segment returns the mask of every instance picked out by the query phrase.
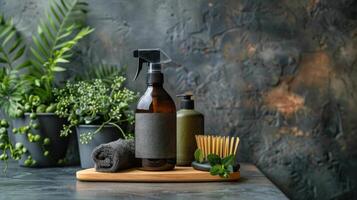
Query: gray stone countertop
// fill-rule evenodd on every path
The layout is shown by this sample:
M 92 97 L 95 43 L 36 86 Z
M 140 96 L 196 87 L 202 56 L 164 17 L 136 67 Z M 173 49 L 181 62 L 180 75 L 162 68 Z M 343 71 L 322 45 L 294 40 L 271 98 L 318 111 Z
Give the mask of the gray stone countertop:
M 193 200 L 200 199 L 238 199 L 242 200 L 249 199 L 249 200 L 256 199 L 268 200 L 277 199 L 287 199 L 287 197 L 252 164 L 241 163 L 241 179 L 237 182 L 193 183 L 127 183 L 105 182 L 85 182 L 77 181 L 75 177 L 75 172 L 81 169 L 77 167 L 47 168 L 37 169 L 19 167 L 16 162 L 10 162 L 6 176 L 0 171 L 0 200 L 10 199 L 15 200 L 43 199 L 47 200 L 68 199 L 140 199 L 168 199 L 172 200 L 177 199 Z

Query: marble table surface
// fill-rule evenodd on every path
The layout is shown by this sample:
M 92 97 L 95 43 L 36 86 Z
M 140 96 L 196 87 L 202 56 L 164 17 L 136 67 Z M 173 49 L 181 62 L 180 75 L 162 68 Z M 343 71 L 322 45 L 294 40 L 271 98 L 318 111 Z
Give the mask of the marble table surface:
M 238 182 L 204 183 L 127 183 L 105 182 L 81 182 L 76 180 L 75 176 L 75 172 L 80 169 L 77 167 L 51 168 L 36 169 L 19 167 L 16 162 L 10 162 L 8 168 L 6 176 L 0 171 L 0 200 L 6 199 L 19 200 L 39 199 L 52 200 L 63 199 L 67 200 L 72 199 L 133 199 L 168 199 L 172 200 L 177 199 L 193 200 L 200 199 L 238 199 L 242 200 L 249 199 L 260 199 L 264 200 L 281 199 L 287 199 L 287 197 L 252 164 L 241 164 L 241 178 Z M 4 167 L 2 162 L 0 167 Z

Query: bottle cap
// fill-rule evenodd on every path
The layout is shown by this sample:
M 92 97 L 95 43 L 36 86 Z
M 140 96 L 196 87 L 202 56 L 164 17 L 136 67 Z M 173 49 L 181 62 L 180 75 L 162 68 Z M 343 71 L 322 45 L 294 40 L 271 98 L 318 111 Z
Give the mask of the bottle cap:
M 181 98 L 180 104 L 180 108 L 183 109 L 194 109 L 194 100 L 190 98 L 194 95 L 190 94 L 181 94 L 176 96 Z

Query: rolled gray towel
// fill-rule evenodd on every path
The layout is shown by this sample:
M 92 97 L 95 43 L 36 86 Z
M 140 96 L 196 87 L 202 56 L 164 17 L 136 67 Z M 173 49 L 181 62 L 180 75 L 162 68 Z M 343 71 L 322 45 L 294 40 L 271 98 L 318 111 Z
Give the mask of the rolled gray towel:
M 95 148 L 92 153 L 92 157 L 94 161 L 95 165 L 95 170 L 101 172 L 116 172 L 120 170 L 136 167 L 140 165 L 140 160 L 135 158 L 135 143 L 133 139 L 127 140 L 121 139 L 106 144 L 102 144 Z

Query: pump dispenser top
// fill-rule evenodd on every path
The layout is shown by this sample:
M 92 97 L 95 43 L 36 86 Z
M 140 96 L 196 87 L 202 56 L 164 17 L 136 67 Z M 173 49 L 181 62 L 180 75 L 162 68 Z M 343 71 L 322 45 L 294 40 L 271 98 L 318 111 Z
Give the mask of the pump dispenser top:
M 191 94 L 180 94 L 182 95 L 177 95 L 177 97 L 181 97 L 180 106 L 181 109 L 194 109 L 194 100 L 192 100 L 192 96 L 194 95 Z

